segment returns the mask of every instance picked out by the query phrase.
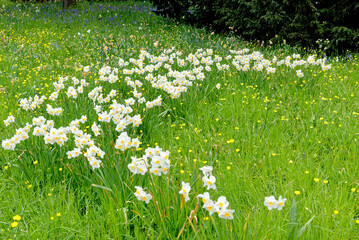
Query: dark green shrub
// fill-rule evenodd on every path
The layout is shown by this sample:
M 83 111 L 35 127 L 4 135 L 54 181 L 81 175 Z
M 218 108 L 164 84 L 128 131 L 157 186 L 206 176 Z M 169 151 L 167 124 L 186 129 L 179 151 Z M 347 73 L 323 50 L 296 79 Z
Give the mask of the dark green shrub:
M 358 50 L 359 42 L 359 23 L 356 18 L 359 16 L 359 2 L 347 0 L 341 1 L 330 0 L 326 1 L 321 1 L 305 0 L 301 1 L 287 0 L 200 0 L 196 1 L 184 0 L 152 0 L 152 2 L 157 8 L 157 12 L 165 16 L 200 26 L 206 26 L 218 31 L 225 32 L 231 31 L 247 40 L 273 41 L 271 42 L 286 40 L 288 43 L 305 47 L 325 49 L 328 52 L 341 52 L 347 49 Z

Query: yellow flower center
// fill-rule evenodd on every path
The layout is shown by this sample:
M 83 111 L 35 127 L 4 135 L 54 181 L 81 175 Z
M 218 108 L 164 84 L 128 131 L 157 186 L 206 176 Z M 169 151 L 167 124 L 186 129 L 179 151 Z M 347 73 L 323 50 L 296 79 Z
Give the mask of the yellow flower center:
M 206 201 L 205 197 L 204 199 L 203 197 L 202 202 L 205 203 Z
M 273 202 L 271 202 L 267 203 L 271 206 L 273 205 Z
M 282 206 L 283 206 L 284 203 L 283 202 L 279 202 L 279 205 Z
M 211 211 L 212 211 L 213 207 L 212 206 L 208 206 L 207 209 Z
M 146 199 L 147 201 L 147 197 L 145 196 L 141 199 L 145 201 Z
M 229 217 L 230 215 L 227 211 L 224 215 L 225 217 Z

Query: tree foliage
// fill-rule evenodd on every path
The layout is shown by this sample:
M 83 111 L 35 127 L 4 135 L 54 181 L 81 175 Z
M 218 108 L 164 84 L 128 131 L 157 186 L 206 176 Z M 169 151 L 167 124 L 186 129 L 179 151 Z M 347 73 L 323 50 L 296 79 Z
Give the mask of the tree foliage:
M 304 47 L 317 48 L 322 48 L 329 52 L 337 51 L 341 52 L 347 49 L 358 50 L 359 42 L 359 23 L 356 19 L 359 14 L 359 2 L 347 0 L 339 1 L 333 0 L 323 1 L 305 0 L 301 1 L 289 0 L 200 0 L 196 1 L 186 0 L 152 0 L 152 2 L 157 8 L 157 12 L 165 16 L 190 23 L 199 26 L 205 26 L 221 32 L 231 31 L 247 40 L 255 40 L 276 42 L 285 40 L 289 43 L 294 44 L 298 44 Z

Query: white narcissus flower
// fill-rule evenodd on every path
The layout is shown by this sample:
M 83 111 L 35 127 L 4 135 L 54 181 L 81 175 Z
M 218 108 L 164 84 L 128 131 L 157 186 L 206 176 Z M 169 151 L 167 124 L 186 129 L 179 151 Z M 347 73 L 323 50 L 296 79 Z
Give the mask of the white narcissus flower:
M 136 190 L 137 191 L 133 194 L 136 196 L 137 199 L 139 197 L 141 192 L 143 192 L 143 191 L 142 187 L 138 186 L 135 186 Z
M 302 70 L 297 70 L 296 72 L 298 77 L 300 78 L 304 76 L 304 74 L 300 71 Z
M 190 199 L 188 195 L 191 189 L 190 184 L 188 183 L 182 182 L 182 188 L 179 192 L 179 194 L 182 194 L 185 198 L 185 200 L 186 202 L 190 200 Z
M 208 192 L 205 192 L 205 193 L 197 195 L 197 197 L 202 198 L 202 202 L 205 203 L 209 200 L 210 200 L 210 196 Z
M 91 129 L 93 132 L 95 136 L 96 136 L 100 135 L 100 131 L 101 129 L 96 123 L 95 121 L 92 125 Z
M 100 168 L 100 165 L 102 161 L 97 159 L 93 157 L 91 161 L 89 161 L 90 164 L 93 170 L 97 168 Z
M 264 205 L 268 207 L 268 210 L 276 209 L 277 207 L 278 202 L 277 201 L 274 196 L 269 196 L 271 197 L 265 197 Z
M 134 194 L 138 200 L 145 201 L 147 205 L 152 198 L 152 195 L 151 194 L 147 194 L 142 188 L 143 187 L 137 186 L 135 186 L 136 190 L 136 192 Z
M 218 210 L 221 211 L 225 209 L 227 209 L 228 205 L 229 207 L 229 202 L 227 201 L 225 196 L 220 196 L 222 197 L 219 197 L 215 205 Z
M 220 89 L 221 88 L 221 84 L 219 82 L 216 86 L 217 89 Z
M 277 207 L 278 210 L 282 210 L 282 209 L 285 205 L 285 203 L 287 199 L 285 198 L 282 199 L 282 196 L 280 196 L 277 202 L 278 202 Z
M 152 195 L 151 194 L 147 194 L 144 192 L 145 193 L 141 195 L 141 200 L 146 202 L 147 205 L 152 198 Z
M 232 220 L 233 218 L 233 213 L 236 211 L 234 210 L 225 209 L 223 210 L 218 214 L 219 218 L 227 219 Z
M 205 208 L 210 214 L 211 216 L 215 211 L 216 213 L 218 209 L 217 209 L 215 204 L 214 203 L 211 199 L 208 199 L 203 206 L 203 208 Z
M 215 181 L 216 183 L 216 178 L 214 176 L 210 176 L 209 178 L 206 176 L 205 175 L 202 179 L 204 184 L 204 187 L 207 187 L 207 190 L 212 189 L 216 190 L 214 189 L 216 189 Z
M 210 174 L 211 176 L 212 170 L 213 172 L 213 167 L 211 166 L 204 166 L 201 168 L 200 169 L 203 173 L 204 175 L 208 177 Z

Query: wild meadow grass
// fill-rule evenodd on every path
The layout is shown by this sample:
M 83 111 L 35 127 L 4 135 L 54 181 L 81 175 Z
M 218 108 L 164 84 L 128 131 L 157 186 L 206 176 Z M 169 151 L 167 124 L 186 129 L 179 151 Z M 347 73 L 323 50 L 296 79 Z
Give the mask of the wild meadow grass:
M 62 10 L 60 4 L 10 4 L 4 1 L 0 11 L 0 138 L 3 146 L 0 150 L 0 239 L 253 239 L 358 239 L 359 233 L 358 87 L 359 81 L 358 54 L 348 53 L 342 56 L 326 58 L 323 52 L 310 51 L 285 45 L 264 47 L 255 43 L 249 43 L 233 36 L 220 35 L 176 23 L 153 14 L 147 2 L 93 3 L 80 2 L 76 9 Z M 122 107 L 134 112 L 118 114 L 118 121 L 124 121 L 126 126 L 120 133 L 113 119 L 107 123 L 104 118 Z M 6 140 L 11 139 L 21 129 L 27 139 L 16 144 L 14 150 L 7 150 Z M 40 116 L 52 121 L 38 137 L 35 128 L 45 126 L 36 122 Z M 156 147 L 161 148 L 161 166 L 157 167 L 155 154 L 149 153 Z M 43 100 L 25 110 L 26 100 L 37 96 Z M 46 138 L 65 137 L 63 142 L 45 143 Z M 287 198 L 282 207 L 268 196 Z M 103 101 L 99 89 L 94 101 L 90 97 L 91 91 L 102 86 Z M 124 131 L 129 137 L 122 151 L 119 147 Z M 210 215 L 210 208 L 202 208 L 212 201 L 217 212 Z M 48 104 L 63 111 L 57 116 L 52 114 Z M 213 173 L 202 173 L 203 166 L 213 166 Z M 230 206 L 218 208 L 223 195 Z M 95 145 L 96 156 L 84 156 Z M 70 158 L 71 151 L 78 148 L 80 156 Z M 209 192 L 206 203 L 197 195 Z M 140 115 L 138 127 L 133 122 L 136 115 Z M 86 144 L 77 144 L 76 139 L 86 140 Z M 93 122 L 98 128 L 99 135 L 94 133 Z M 117 91 L 106 99 L 111 90 Z M 142 187 L 143 191 L 136 192 L 136 187 Z M 11 114 L 15 120 L 6 121 Z M 29 130 L 25 135 L 26 122 Z

